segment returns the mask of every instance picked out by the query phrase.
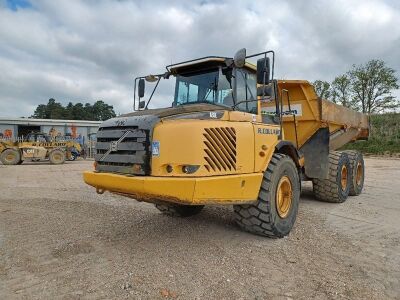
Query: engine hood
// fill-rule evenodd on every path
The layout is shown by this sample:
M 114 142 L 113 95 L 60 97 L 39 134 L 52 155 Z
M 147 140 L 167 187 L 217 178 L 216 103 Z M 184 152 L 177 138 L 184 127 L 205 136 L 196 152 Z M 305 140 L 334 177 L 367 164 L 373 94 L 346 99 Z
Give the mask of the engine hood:
M 223 111 L 231 111 L 231 108 L 205 103 L 203 104 L 194 104 L 184 105 L 176 107 L 155 109 L 151 109 L 124 114 L 114 118 L 104 121 L 100 126 L 100 128 L 107 127 L 116 127 L 135 126 L 139 125 L 140 128 L 151 129 L 159 121 L 164 118 L 175 117 L 182 115 L 183 119 L 186 116 L 193 118 L 206 119 L 209 117 L 208 111 L 218 111 L 217 116 L 213 117 L 218 119 L 223 116 Z

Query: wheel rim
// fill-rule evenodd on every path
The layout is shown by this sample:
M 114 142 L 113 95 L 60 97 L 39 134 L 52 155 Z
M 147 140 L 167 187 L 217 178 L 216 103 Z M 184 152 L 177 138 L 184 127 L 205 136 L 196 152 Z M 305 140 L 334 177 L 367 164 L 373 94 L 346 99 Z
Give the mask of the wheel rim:
M 359 162 L 358 161 L 356 172 L 356 183 L 359 187 L 361 184 L 363 175 L 363 171 L 362 164 Z
M 6 155 L 6 159 L 9 163 L 10 162 L 14 160 L 15 156 L 13 153 L 9 153 Z
M 61 155 L 59 153 L 55 153 L 53 156 L 54 160 L 59 161 L 63 160 L 62 159 Z
M 282 218 L 286 218 L 289 213 L 291 207 L 292 201 L 292 194 L 293 196 L 292 186 L 291 182 L 288 176 L 283 176 L 280 180 L 278 184 L 276 198 L 276 204 L 278 215 Z
M 344 165 L 343 164 L 341 171 L 341 184 L 342 190 L 346 190 L 347 186 L 347 176 L 348 178 L 347 174 L 348 173 L 347 171 L 347 167 Z

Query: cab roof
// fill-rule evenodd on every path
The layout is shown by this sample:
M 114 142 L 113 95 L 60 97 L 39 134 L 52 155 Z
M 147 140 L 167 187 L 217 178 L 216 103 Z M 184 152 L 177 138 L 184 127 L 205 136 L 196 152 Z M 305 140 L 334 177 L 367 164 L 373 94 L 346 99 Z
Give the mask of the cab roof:
M 225 61 L 233 58 L 214 56 L 210 56 L 187 61 L 179 63 L 166 66 L 167 70 L 173 74 L 177 74 L 191 72 L 199 70 L 202 70 L 218 66 L 225 65 Z M 246 62 L 244 67 L 252 72 L 256 72 L 256 66 L 250 63 Z

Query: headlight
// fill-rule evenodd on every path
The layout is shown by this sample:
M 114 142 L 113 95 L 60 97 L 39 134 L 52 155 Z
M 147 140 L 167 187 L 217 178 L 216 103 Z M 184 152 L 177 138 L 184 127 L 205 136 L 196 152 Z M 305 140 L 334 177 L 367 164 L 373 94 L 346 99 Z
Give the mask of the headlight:
M 196 172 L 199 168 L 201 166 L 197 165 L 184 165 L 182 168 L 182 172 L 188 174 L 192 174 Z

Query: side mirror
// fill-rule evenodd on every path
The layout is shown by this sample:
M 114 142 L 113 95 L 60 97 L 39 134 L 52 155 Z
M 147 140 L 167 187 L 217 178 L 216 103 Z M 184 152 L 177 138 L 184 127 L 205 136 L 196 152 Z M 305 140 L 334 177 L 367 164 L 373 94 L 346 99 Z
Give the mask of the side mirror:
M 257 84 L 269 84 L 270 80 L 270 61 L 269 57 L 265 58 L 262 58 L 257 60 Z
M 241 68 L 245 65 L 246 51 L 246 50 L 247 49 L 243 48 L 236 52 L 236 54 L 234 56 L 234 63 L 236 67 Z
M 139 80 L 138 87 L 138 96 L 139 98 L 143 98 L 145 93 L 145 81 L 143 78 Z
M 139 109 L 141 109 L 145 108 L 145 103 L 147 102 L 143 101 L 140 101 L 139 104 Z

